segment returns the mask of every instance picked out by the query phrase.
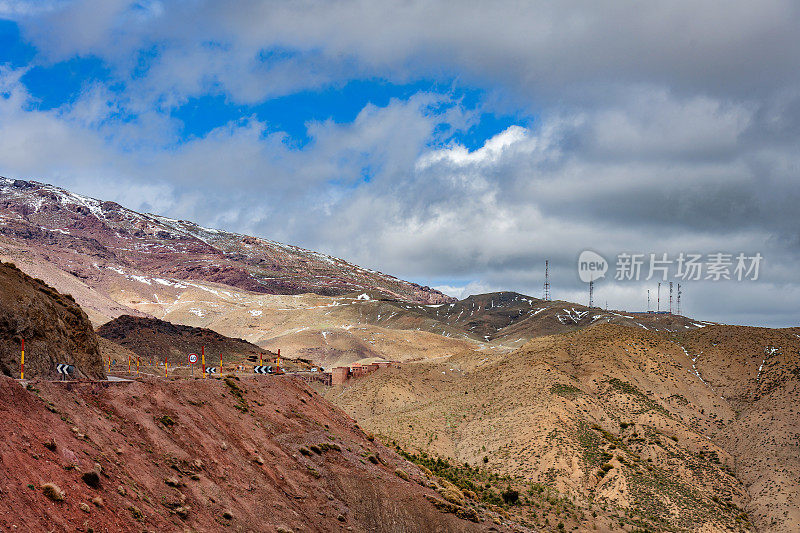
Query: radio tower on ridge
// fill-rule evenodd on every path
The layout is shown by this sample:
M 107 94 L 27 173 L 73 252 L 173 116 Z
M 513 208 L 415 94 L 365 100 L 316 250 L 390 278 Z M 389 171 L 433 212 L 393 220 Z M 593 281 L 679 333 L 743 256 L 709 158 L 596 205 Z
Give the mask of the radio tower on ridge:
M 659 282 L 657 286 L 657 312 L 660 312 L 660 289 L 661 283 Z
M 669 313 L 672 314 L 673 312 L 673 282 L 669 282 Z
M 677 315 L 681 315 L 681 286 L 679 282 L 677 285 L 677 290 L 676 309 L 676 313 Z
M 550 291 L 549 272 L 549 260 L 545 260 L 545 278 L 543 290 L 543 301 L 550 301 L 551 299 Z
M 590 280 L 589 285 L 589 307 L 593 307 L 593 280 Z

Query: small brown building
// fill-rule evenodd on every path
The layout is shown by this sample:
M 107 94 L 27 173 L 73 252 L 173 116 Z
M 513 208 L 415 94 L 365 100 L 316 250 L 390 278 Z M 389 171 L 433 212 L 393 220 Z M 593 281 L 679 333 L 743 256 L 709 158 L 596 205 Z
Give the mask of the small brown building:
M 331 372 L 331 384 L 335 386 L 344 384 L 349 377 L 350 371 L 350 367 L 334 367 Z

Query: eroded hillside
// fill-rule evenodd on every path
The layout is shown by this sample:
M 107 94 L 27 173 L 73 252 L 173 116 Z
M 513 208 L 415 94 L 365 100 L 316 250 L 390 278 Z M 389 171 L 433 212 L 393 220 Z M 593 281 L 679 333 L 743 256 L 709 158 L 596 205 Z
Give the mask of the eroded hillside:
M 511 354 L 467 352 L 444 360 L 389 369 L 352 382 L 345 388 L 333 388 L 327 395 L 368 428 L 409 447 L 514 476 L 530 483 L 541 483 L 575 497 L 582 507 L 605 517 L 622 515 L 656 530 L 713 528 L 749 529 L 751 523 L 760 530 L 793 531 L 798 524 L 795 514 L 798 483 L 796 431 L 800 421 L 790 398 L 796 393 L 797 337 L 784 331 L 749 329 L 753 353 L 736 370 L 736 334 L 725 347 L 726 326 L 701 328 L 678 337 L 637 328 L 603 324 L 565 334 L 537 338 Z M 739 383 L 747 383 L 753 400 L 746 405 L 732 396 Z M 780 345 L 783 355 L 771 355 L 758 373 L 765 346 Z M 702 345 L 719 349 L 714 353 L 704 350 L 705 361 L 692 359 Z M 592 528 L 592 520 L 585 520 L 582 527 Z
M 0 442 L 0 525 L 5 530 L 34 531 L 64 530 L 103 531 L 321 531 L 438 531 L 447 532 L 503 530 L 507 528 L 445 501 L 436 490 L 433 479 L 363 433 L 353 420 L 293 378 L 268 376 L 263 379 L 154 380 L 118 383 L 31 383 L 27 390 L 8 378 L 0 377 L 0 427 L 4 437 Z

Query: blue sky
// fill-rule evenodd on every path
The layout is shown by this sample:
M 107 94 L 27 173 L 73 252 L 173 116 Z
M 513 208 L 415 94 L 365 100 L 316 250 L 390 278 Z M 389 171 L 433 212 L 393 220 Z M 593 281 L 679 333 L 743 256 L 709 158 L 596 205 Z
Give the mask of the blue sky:
M 800 287 L 793 274 L 799 252 L 800 51 L 796 45 L 798 11 L 791 1 L 733 2 L 723 10 L 714 2 L 680 2 L 629 9 L 624 3 L 447 3 L 325 2 L 114 0 L 0 0 L 0 175 L 35 179 L 139 209 L 304 246 L 460 295 L 505 288 L 539 296 L 544 259 L 551 261 L 554 291 L 563 299 L 586 300 L 586 289 L 576 275 L 576 256 L 587 248 L 611 257 L 621 252 L 761 252 L 766 258 L 760 282 L 733 286 L 700 282 L 685 287 L 685 312 L 710 320 L 777 325 L 797 324 Z M 605 282 L 597 286 L 598 298 L 615 308 L 644 308 L 647 285 Z
M 500 112 L 485 108 L 486 89 L 464 85 L 454 78 L 436 79 L 421 79 L 406 83 L 391 83 L 376 76 L 360 79 L 344 80 L 321 87 L 303 90 L 257 102 L 241 103 L 233 100 L 221 90 L 212 86 L 204 94 L 188 97 L 178 104 L 168 106 L 162 111 L 181 123 L 177 142 L 205 136 L 212 130 L 246 117 L 254 117 L 268 124 L 268 131 L 286 133 L 289 145 L 300 149 L 310 140 L 306 127 L 308 123 L 330 120 L 340 123 L 352 122 L 367 104 L 386 107 L 392 99 L 404 100 L 417 93 L 426 92 L 447 95 L 456 104 L 475 112 L 469 126 L 453 130 L 444 127 L 435 141 L 440 144 L 459 143 L 471 150 L 481 147 L 486 140 L 514 124 L 533 124 L 533 114 L 522 109 Z M 116 77 L 111 65 L 98 56 L 87 54 L 55 62 L 42 58 L 33 44 L 22 35 L 19 25 L 15 21 L 0 19 L 0 64 L 27 69 L 21 80 L 30 96 L 30 107 L 37 110 L 52 110 L 75 103 L 88 88 L 95 84 L 103 84 L 116 93 L 125 93 L 127 80 Z M 150 64 L 158 59 L 157 48 L 142 53 L 133 77 L 145 77 Z M 261 53 L 263 61 L 267 63 L 288 54 L 285 50 Z

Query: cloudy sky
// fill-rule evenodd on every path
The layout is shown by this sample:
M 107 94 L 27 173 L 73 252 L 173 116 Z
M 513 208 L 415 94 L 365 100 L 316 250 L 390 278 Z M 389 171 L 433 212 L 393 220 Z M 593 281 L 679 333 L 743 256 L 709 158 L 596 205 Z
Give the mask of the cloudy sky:
M 683 281 L 683 313 L 705 320 L 779 326 L 800 325 L 800 7 L 793 1 L 556 2 L 318 1 L 32 1 L 0 0 L 0 176 L 35 179 L 142 210 L 304 246 L 444 290 L 455 296 L 508 288 L 541 297 L 544 259 L 550 259 L 554 297 L 586 303 L 588 292 L 576 273 L 578 253 L 588 248 L 604 255 L 612 268 L 596 285 L 596 303 L 618 309 L 645 309 L 646 292 L 656 281 L 614 281 L 615 264 L 619 253 L 763 254 L 758 281 Z

